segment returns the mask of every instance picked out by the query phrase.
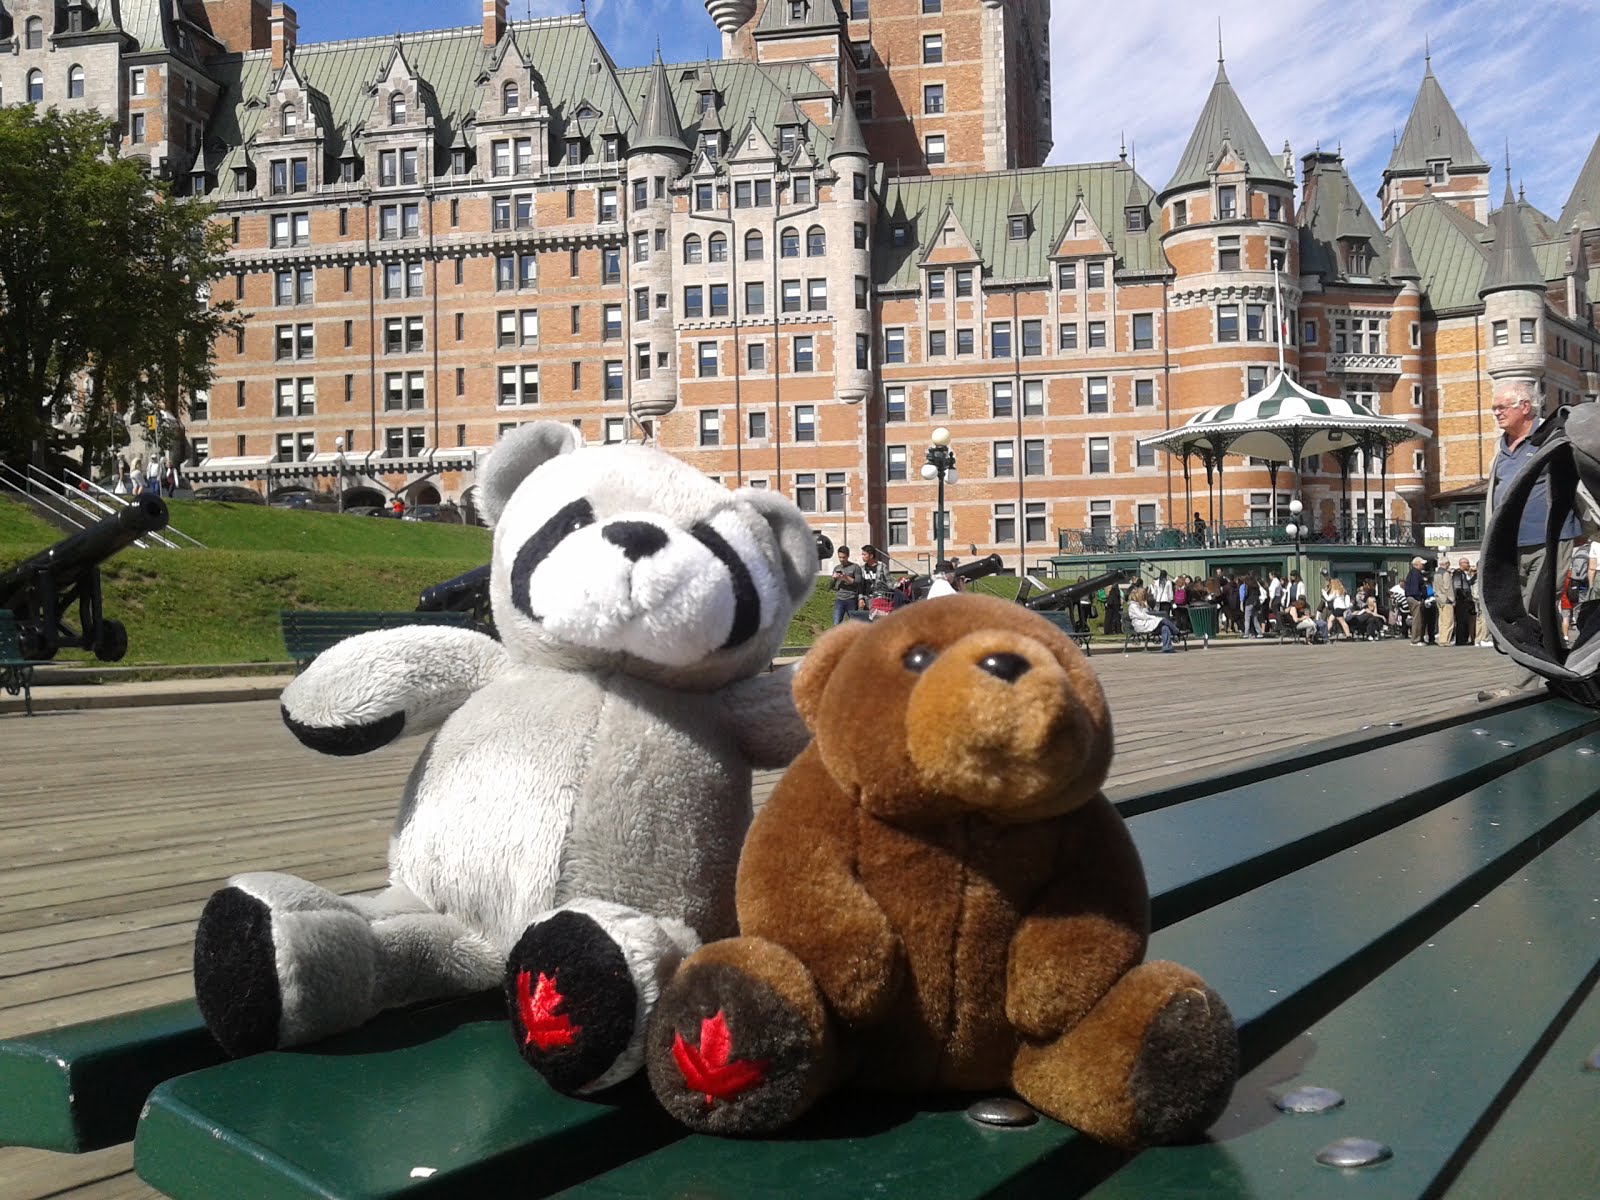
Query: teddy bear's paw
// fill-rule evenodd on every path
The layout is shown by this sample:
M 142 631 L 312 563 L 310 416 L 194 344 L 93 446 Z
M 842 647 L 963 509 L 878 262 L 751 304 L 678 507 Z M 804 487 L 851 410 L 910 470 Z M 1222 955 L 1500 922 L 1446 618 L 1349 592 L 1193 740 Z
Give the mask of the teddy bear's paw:
M 513 1035 L 522 1057 L 556 1089 L 569 1094 L 591 1090 L 628 1048 L 635 1033 L 637 993 L 622 949 L 593 916 L 577 911 L 561 911 L 528 927 L 509 956 L 504 986 Z
M 209 1029 L 228 1054 L 238 1057 L 277 1047 L 283 1000 L 278 980 L 271 910 L 264 902 L 236 887 L 226 887 L 213 894 L 204 907 L 195 936 L 194 980 L 197 1005 Z
M 726 945 L 747 945 L 754 939 L 739 939 L 732 943 L 718 943 L 687 961 L 666 989 L 648 1030 L 646 1066 L 654 1094 L 671 1115 L 693 1130 L 719 1134 L 766 1134 L 785 1127 L 810 1107 L 825 1082 L 827 1030 L 819 995 L 785 996 L 794 989 L 767 983 L 756 971 L 725 961 L 704 961 Z
M 1193 1139 L 1223 1115 L 1231 1095 L 1239 1067 L 1239 1046 L 1234 1021 L 1224 1001 L 1215 991 L 1197 980 L 1195 985 L 1176 991 L 1154 1015 L 1147 1028 L 1127 1084 L 1141 1143 L 1149 1145 L 1167 1144 Z

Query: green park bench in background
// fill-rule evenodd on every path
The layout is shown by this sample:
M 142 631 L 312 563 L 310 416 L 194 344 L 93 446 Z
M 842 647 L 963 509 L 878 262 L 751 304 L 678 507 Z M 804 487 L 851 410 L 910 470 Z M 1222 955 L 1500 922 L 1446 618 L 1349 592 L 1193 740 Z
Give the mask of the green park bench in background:
M 1085 655 L 1089 655 L 1093 634 L 1087 629 L 1079 630 L 1069 613 L 1057 611 L 1042 611 L 1037 614 L 1045 619 L 1072 638 Z
M 422 624 L 470 627 L 474 624 L 471 614 L 463 612 L 403 612 L 300 610 L 283 610 L 279 615 L 285 649 L 300 669 L 333 645 L 351 636 L 375 630 Z
M 1600 1072 L 1581 1069 L 1600 1038 L 1600 924 L 1595 883 L 1600 856 L 1600 712 L 1561 699 L 1534 697 L 1414 726 L 1387 728 L 1112 795 L 1142 853 L 1152 896 L 1152 954 L 1191 965 L 1226 997 L 1239 1024 L 1244 1070 L 1230 1111 L 1206 1142 L 1121 1156 L 1047 1119 L 1012 1128 L 981 1124 L 965 1113 L 968 1098 L 837 1097 L 784 1139 L 727 1141 L 688 1135 L 661 1115 L 639 1079 L 597 1100 L 557 1096 L 519 1060 L 496 996 L 478 997 L 399 1012 L 318 1045 L 225 1062 L 185 1004 L 0 1043 L 0 1142 L 85 1151 L 135 1134 L 135 1168 L 153 1186 L 177 1198 L 570 1195 L 587 1198 L 917 1196 L 1273 1197 L 1591 1195 L 1600 1176 L 1600 1142 L 1592 1134 Z M 1370 1167 L 1327 1167 L 1318 1157 L 1373 1159 Z

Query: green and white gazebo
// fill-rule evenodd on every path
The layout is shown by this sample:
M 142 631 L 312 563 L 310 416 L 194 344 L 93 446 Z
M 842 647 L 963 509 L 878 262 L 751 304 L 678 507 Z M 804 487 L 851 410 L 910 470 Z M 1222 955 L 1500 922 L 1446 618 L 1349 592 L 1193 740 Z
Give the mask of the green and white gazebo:
M 1360 402 L 1345 398 L 1321 396 L 1301 386 L 1282 369 L 1260 391 L 1240 401 L 1211 408 L 1192 416 L 1183 426 L 1140 440 L 1140 445 L 1157 448 L 1182 459 L 1185 485 L 1185 512 L 1192 511 L 1191 459 L 1198 459 L 1205 468 L 1211 524 L 1216 529 L 1221 518 L 1223 461 L 1230 454 L 1267 460 L 1273 495 L 1277 496 L 1277 473 L 1284 464 L 1297 471 L 1302 460 L 1313 455 L 1332 454 L 1340 464 L 1344 510 L 1348 512 L 1353 459 L 1361 451 L 1363 508 L 1369 491 L 1369 463 L 1375 455 L 1381 464 L 1383 490 L 1387 492 L 1387 459 L 1394 446 L 1407 441 L 1432 437 L 1430 430 L 1411 421 L 1381 416 Z

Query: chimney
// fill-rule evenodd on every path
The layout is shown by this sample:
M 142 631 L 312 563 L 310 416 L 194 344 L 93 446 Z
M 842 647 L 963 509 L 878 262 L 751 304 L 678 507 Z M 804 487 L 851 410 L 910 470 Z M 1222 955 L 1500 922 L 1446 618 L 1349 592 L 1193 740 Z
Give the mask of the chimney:
M 482 38 L 484 47 L 491 48 L 497 45 L 506 30 L 507 20 L 508 0 L 482 0 Z
M 270 20 L 272 62 L 275 70 L 282 70 L 295 48 L 298 25 L 295 10 L 278 0 L 272 4 Z

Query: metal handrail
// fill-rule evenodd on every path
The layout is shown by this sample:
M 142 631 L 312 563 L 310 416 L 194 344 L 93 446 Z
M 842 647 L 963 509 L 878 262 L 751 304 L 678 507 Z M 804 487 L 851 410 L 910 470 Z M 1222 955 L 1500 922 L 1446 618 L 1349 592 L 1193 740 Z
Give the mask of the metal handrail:
M 80 490 L 94 496 L 109 497 L 112 504 L 122 508 L 130 502 L 130 496 L 119 494 L 68 468 L 63 470 L 63 475 L 79 483 Z M 206 548 L 202 542 L 169 523 L 164 533 L 175 535 L 197 548 L 202 549 Z M 165 535 L 151 535 L 167 548 L 176 549 L 181 548 L 166 539 Z M 100 507 L 105 508 L 104 504 L 96 501 Z
M 1110 526 L 1084 529 L 1057 528 L 1058 553 L 1129 555 L 1163 551 L 1210 550 L 1250 546 L 1292 549 L 1297 540 L 1283 524 L 1232 524 L 1224 526 L 1208 526 L 1199 531 L 1186 527 L 1143 525 L 1128 527 Z M 1408 548 L 1424 545 L 1424 523 L 1408 521 L 1379 522 L 1370 527 L 1362 520 L 1335 528 L 1301 530 L 1298 543 L 1301 547 L 1339 545 Z

